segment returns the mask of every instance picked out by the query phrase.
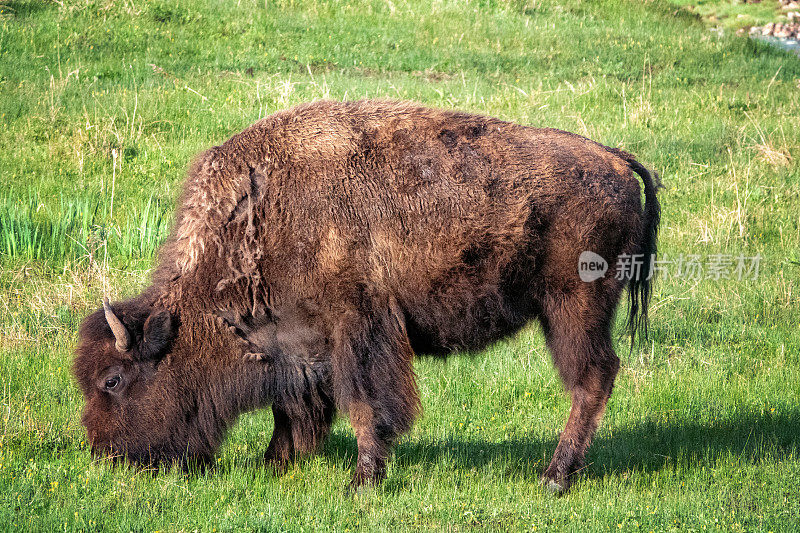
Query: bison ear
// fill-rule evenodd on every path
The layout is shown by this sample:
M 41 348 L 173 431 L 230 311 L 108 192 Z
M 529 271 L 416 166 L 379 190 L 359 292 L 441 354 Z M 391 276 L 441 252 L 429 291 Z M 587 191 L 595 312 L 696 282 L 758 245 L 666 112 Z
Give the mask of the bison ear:
M 165 350 L 174 338 L 173 322 L 171 314 L 166 310 L 158 310 L 152 312 L 145 321 L 143 329 L 143 336 L 141 350 L 142 357 L 146 359 L 161 358 Z

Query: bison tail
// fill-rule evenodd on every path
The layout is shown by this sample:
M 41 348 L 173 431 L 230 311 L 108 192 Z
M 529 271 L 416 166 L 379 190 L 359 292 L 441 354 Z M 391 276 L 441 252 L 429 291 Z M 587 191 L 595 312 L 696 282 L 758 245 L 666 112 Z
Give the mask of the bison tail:
M 642 269 L 634 272 L 628 286 L 629 308 L 627 323 L 627 327 L 631 340 L 631 349 L 638 334 L 646 339 L 648 335 L 648 309 L 652 293 L 652 285 L 657 247 L 657 236 L 660 219 L 660 206 L 657 196 L 657 190 L 661 185 L 658 175 L 653 171 L 654 176 L 630 154 L 619 150 L 612 150 L 619 156 L 627 162 L 632 170 L 640 176 L 643 182 L 645 203 L 644 208 L 643 227 L 637 253 L 642 255 Z

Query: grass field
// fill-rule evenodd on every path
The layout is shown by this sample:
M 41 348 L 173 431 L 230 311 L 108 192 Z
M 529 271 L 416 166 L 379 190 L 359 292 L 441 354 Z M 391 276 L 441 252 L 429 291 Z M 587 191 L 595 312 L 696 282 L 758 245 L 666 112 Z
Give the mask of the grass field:
M 654 530 L 787 531 L 800 525 L 800 60 L 753 41 L 710 33 L 701 21 L 667 1 L 495 0 L 225 0 L 62 0 L 0 1 L 0 528 L 7 530 L 215 531 L 232 530 Z M 430 105 L 481 112 L 522 123 L 570 130 L 631 151 L 663 176 L 661 253 L 668 261 L 696 254 L 707 271 L 697 279 L 663 274 L 655 289 L 649 342 L 632 350 L 620 339 L 623 368 L 584 472 L 569 494 L 557 499 L 537 485 L 570 407 L 535 326 L 486 351 L 440 361 L 420 357 L 416 366 L 426 414 L 397 447 L 384 486 L 355 499 L 345 489 L 354 465 L 355 441 L 346 419 L 339 421 L 323 452 L 276 478 L 260 462 L 271 432 L 271 416 L 263 411 L 242 417 L 219 455 L 216 469 L 207 473 L 149 472 L 92 463 L 79 419 L 82 398 L 69 372 L 79 319 L 99 305 L 101 294 L 132 295 L 146 283 L 155 250 L 167 231 L 185 167 L 192 156 L 273 111 L 316 98 L 352 99 L 377 96 L 414 99 Z M 711 259 L 716 255 L 761 257 L 758 276 L 707 277 Z

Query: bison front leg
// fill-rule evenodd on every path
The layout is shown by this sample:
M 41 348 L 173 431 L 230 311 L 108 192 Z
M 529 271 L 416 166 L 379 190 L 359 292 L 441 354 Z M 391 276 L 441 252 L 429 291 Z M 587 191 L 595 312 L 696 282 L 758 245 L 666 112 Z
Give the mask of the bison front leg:
M 297 390 L 298 394 L 278 400 L 272 407 L 274 419 L 274 428 L 271 440 L 265 454 L 266 461 L 279 473 L 283 473 L 295 460 L 314 453 L 318 450 L 329 433 L 335 414 L 335 407 L 333 402 L 318 384 Z
M 356 488 L 365 484 L 377 484 L 385 477 L 386 461 L 392 445 L 399 435 L 409 430 L 421 407 L 413 369 L 413 355 L 402 315 L 396 307 L 390 304 L 381 307 L 363 303 L 359 306 L 346 310 L 340 315 L 342 319 L 334 330 L 333 372 L 334 378 L 334 393 L 338 407 L 347 412 L 357 440 L 358 456 L 352 486 Z
M 272 409 L 274 418 L 274 427 L 271 439 L 265 454 L 265 460 L 271 466 L 280 474 L 284 473 L 288 466 L 295 458 L 295 452 L 291 428 L 291 422 L 286 414 L 280 409 L 273 405 Z

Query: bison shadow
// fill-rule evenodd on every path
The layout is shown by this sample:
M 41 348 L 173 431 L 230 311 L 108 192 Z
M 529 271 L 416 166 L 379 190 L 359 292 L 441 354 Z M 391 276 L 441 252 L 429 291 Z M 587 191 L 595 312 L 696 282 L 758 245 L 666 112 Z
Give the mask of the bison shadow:
M 635 472 L 654 472 L 678 466 L 691 469 L 712 465 L 719 459 L 734 456 L 739 463 L 758 464 L 766 458 L 770 461 L 800 451 L 800 410 L 786 412 L 746 413 L 733 419 L 687 423 L 683 420 L 660 422 L 650 421 L 627 427 L 606 427 L 600 430 L 588 453 L 584 475 L 598 479 L 606 475 L 625 475 Z M 521 476 L 536 481 L 547 465 L 557 443 L 557 437 L 547 438 L 516 439 L 494 442 L 479 439 L 455 437 L 443 441 L 409 438 L 399 442 L 394 455 L 394 468 L 400 470 L 417 466 L 430 469 L 435 465 L 455 469 L 473 470 L 492 469 L 498 474 Z M 353 467 L 357 453 L 356 439 L 348 433 L 336 432 L 328 440 L 322 453 L 333 460 Z M 391 475 L 387 481 L 389 490 L 396 482 Z
M 680 467 L 690 469 L 712 466 L 717 460 L 732 456 L 740 464 L 760 464 L 764 459 L 772 462 L 800 451 L 800 409 L 782 412 L 744 413 L 732 419 L 688 423 L 684 420 L 648 421 L 636 425 L 620 427 L 606 426 L 599 431 L 588 453 L 583 476 L 596 479 L 609 475 L 625 476 L 633 472 L 647 473 Z M 456 436 L 445 440 L 433 440 L 423 436 L 406 438 L 396 446 L 392 463 L 395 471 L 414 469 L 423 471 L 442 467 L 452 470 L 490 470 L 496 476 L 520 476 L 528 480 L 537 480 L 547 465 L 557 443 L 557 435 L 550 438 L 516 438 L 499 442 Z M 321 452 L 324 457 L 346 468 L 354 469 L 357 452 L 356 441 L 349 429 L 339 428 L 327 440 Z M 228 470 L 259 470 L 264 468 L 263 456 L 248 454 L 238 457 L 222 468 L 210 465 L 210 471 L 196 464 L 188 469 L 191 476 Z M 390 474 L 383 487 L 390 492 L 406 490 L 409 478 Z M 151 470 L 155 475 L 159 469 L 142 469 L 141 474 Z

